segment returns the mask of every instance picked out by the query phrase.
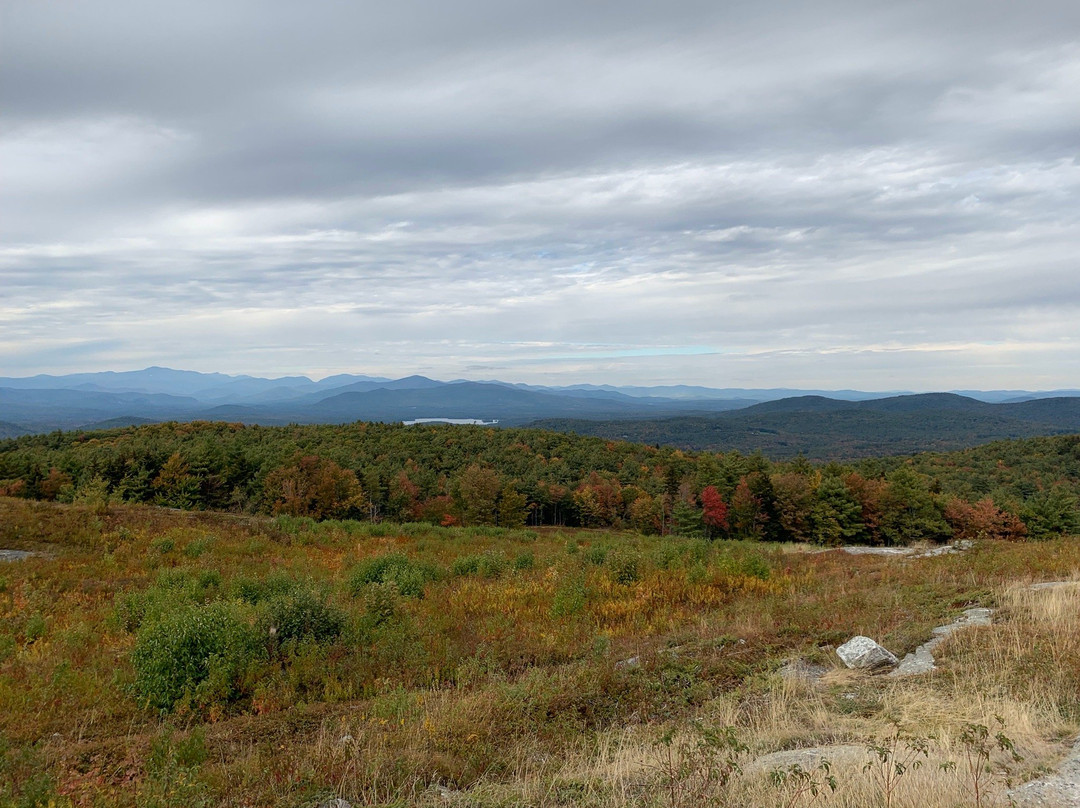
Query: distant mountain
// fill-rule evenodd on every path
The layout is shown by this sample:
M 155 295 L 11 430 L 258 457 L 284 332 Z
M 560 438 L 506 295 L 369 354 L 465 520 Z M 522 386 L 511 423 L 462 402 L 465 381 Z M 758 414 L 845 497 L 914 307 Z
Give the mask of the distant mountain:
M 698 450 L 762 452 L 768 457 L 784 458 L 802 454 L 812 459 L 827 460 L 966 448 L 996 440 L 1080 432 L 1080 398 L 1041 399 L 1012 404 L 990 404 L 954 394 L 924 394 L 857 402 L 838 401 L 818 396 L 797 397 L 708 416 L 601 421 L 554 419 L 537 420 L 532 426 L 589 435 Z
M 0 439 L 12 438 L 27 434 L 31 434 L 31 431 L 16 424 L 0 421 Z
M 533 423 L 550 428 L 691 448 L 757 450 L 779 457 L 803 453 L 813 457 L 834 458 L 964 447 L 992 440 L 1080 431 L 1080 397 L 1010 390 L 965 395 L 946 393 L 884 395 L 853 390 L 811 391 L 776 388 L 713 388 L 687 385 L 627 386 L 576 384 L 561 387 L 461 380 L 446 382 L 417 375 L 396 379 L 343 373 L 317 382 L 303 376 L 272 378 L 208 374 L 151 366 L 146 370 L 0 379 L 0 437 L 59 429 L 94 429 L 162 421 L 217 420 L 263 424 L 338 423 L 360 420 L 391 421 L 438 418 L 498 421 L 501 427 Z

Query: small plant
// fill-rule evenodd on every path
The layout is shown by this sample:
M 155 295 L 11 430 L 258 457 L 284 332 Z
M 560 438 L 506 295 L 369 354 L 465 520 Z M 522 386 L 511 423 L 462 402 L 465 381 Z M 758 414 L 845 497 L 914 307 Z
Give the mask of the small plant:
M 497 553 L 490 551 L 482 554 L 463 556 L 456 559 L 451 566 L 451 574 L 455 576 L 479 575 L 484 578 L 493 579 L 501 577 L 507 566 L 505 558 Z
M 397 615 L 400 598 L 396 583 L 391 582 L 377 583 L 368 585 L 364 594 L 364 600 L 365 612 L 375 626 L 381 626 L 393 620 Z
M 584 561 L 595 566 L 602 566 L 606 561 L 608 554 L 608 548 L 602 545 L 592 545 L 582 555 Z
M 655 744 L 653 768 L 656 772 L 671 808 L 690 808 L 712 804 L 722 804 L 722 792 L 734 776 L 741 773 L 740 761 L 750 748 L 741 742 L 734 727 L 710 728 L 699 722 L 693 722 L 685 733 L 672 729 L 662 735 Z
M 204 732 L 199 727 L 185 737 L 177 738 L 168 729 L 152 741 L 149 757 L 147 761 L 147 776 L 139 790 L 137 804 L 142 808 L 165 808 L 176 805 L 190 806 L 198 808 L 210 805 L 209 791 L 199 778 L 200 768 L 207 758 Z
M 1015 762 L 1020 762 L 1024 759 L 1017 752 L 1013 741 L 1004 734 L 1005 720 L 999 716 L 995 716 L 998 726 L 998 732 L 992 736 L 989 728 L 984 725 L 972 723 L 965 724 L 959 738 L 963 753 L 962 769 L 952 760 L 943 765 L 944 769 L 954 771 L 973 801 L 974 808 L 983 808 L 988 797 L 995 787 L 995 773 L 989 762 L 994 751 L 1005 753 Z
M 835 792 L 838 786 L 837 778 L 831 774 L 831 767 L 828 759 L 822 758 L 814 769 L 806 769 L 797 763 L 786 767 L 775 768 L 769 774 L 769 782 L 776 789 L 781 800 L 780 805 L 784 808 L 794 808 L 799 805 L 812 806 L 828 791 Z
M 885 808 L 891 808 L 894 803 L 894 796 L 902 777 L 910 771 L 920 768 L 929 753 L 929 739 L 903 734 L 897 724 L 893 733 L 885 738 L 867 746 L 870 759 L 864 766 L 864 771 L 869 772 L 880 791 Z
M 551 611 L 553 617 L 565 617 L 580 613 L 585 607 L 587 600 L 587 591 L 584 577 L 579 574 L 570 577 L 559 585 L 554 594 Z
M 195 559 L 200 557 L 209 551 L 215 541 L 215 537 L 211 535 L 206 535 L 192 540 L 184 547 L 183 554 L 189 558 Z
M 172 552 L 175 548 L 175 543 L 173 539 L 168 537 L 163 536 L 155 539 L 151 542 L 151 548 L 156 552 L 163 555 Z

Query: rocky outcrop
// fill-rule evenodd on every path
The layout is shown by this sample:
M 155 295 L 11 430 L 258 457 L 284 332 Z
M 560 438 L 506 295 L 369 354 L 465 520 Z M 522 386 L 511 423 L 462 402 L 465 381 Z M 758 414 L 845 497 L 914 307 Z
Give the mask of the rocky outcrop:
M 1008 794 L 1011 804 L 1023 808 L 1063 808 L 1080 807 L 1080 739 L 1078 739 L 1069 754 L 1055 772 L 1012 789 Z
M 972 608 L 964 611 L 964 613 L 950 624 L 933 628 L 932 639 L 917 648 L 914 652 L 907 654 L 896 669 L 888 675 L 898 677 L 923 674 L 934 670 L 936 666 L 932 651 L 955 631 L 972 626 L 986 626 L 991 624 L 992 609 L 987 608 Z

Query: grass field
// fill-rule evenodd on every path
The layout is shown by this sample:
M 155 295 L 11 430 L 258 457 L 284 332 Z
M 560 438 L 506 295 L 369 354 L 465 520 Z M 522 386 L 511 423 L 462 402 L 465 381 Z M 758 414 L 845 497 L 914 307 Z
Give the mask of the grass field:
M 905 559 L 781 546 L 580 530 L 511 530 L 273 519 L 128 506 L 91 508 L 1 499 L 0 548 L 39 551 L 39 556 L 0 565 L 0 805 L 311 806 L 337 795 L 357 805 L 590 806 L 1003 806 L 1006 780 L 1027 780 L 1054 764 L 1080 726 L 1080 586 L 1032 591 L 1033 581 L 1080 579 L 1080 543 L 1073 539 L 1021 543 L 981 542 L 965 554 Z M 937 649 L 939 671 L 909 680 L 843 671 L 833 649 L 855 634 L 868 634 L 901 656 L 973 604 L 996 608 L 993 626 L 958 632 Z M 828 771 L 812 766 L 774 773 L 753 761 L 762 754 L 806 747 L 834 747 Z M 829 669 L 817 685 L 783 678 L 778 671 L 795 658 Z M 897 776 L 895 763 L 923 762 Z

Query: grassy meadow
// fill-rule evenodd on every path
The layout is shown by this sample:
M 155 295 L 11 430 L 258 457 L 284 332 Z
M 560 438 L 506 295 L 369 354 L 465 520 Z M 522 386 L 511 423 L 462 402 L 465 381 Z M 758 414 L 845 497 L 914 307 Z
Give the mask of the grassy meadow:
M 1038 542 L 980 541 L 967 553 L 920 558 L 855 555 L 809 546 L 651 536 L 625 531 L 440 527 L 189 512 L 141 505 L 73 505 L 0 498 L 0 548 L 36 551 L 28 560 L 0 563 L 0 806 L 313 806 L 337 796 L 357 805 L 436 806 L 916 806 L 923 808 L 1006 805 L 1004 789 L 1054 766 L 1080 727 L 1080 586 L 1032 591 L 1031 582 L 1080 579 L 1080 542 L 1067 537 Z M 833 650 L 856 633 L 868 635 L 903 656 L 970 605 L 995 608 L 994 625 L 957 632 L 937 649 L 938 671 L 898 680 L 844 670 Z M 830 746 L 828 766 L 765 767 L 753 761 L 770 752 Z M 792 659 L 827 668 L 817 684 L 779 675 Z

